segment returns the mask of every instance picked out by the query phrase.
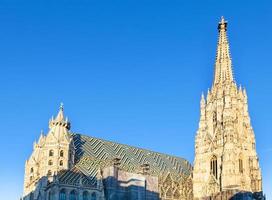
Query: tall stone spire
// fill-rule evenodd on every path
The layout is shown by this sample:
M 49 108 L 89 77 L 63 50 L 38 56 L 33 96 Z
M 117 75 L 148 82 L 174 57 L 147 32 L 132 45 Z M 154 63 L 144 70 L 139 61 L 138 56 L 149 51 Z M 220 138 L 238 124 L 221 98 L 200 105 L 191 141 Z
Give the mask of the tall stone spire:
M 247 95 L 241 86 L 238 90 L 233 78 L 231 61 L 226 31 L 228 26 L 223 17 L 218 25 L 219 35 L 215 68 L 214 83 L 211 91 L 208 90 L 207 99 L 202 94 L 200 105 L 200 119 L 195 141 L 195 155 L 193 177 L 193 191 L 195 199 L 214 199 L 213 196 L 222 197 L 226 195 L 223 193 L 227 191 L 227 195 L 232 195 L 238 191 L 246 191 L 261 195 L 262 187 L 262 177 L 255 145 L 255 136 L 252 128 L 248 111 Z
M 230 55 L 229 44 L 227 36 L 227 23 L 224 18 L 225 17 L 221 17 L 221 20 L 218 25 L 219 36 L 218 41 L 217 48 L 217 52 L 215 66 L 214 82 L 213 84 L 214 86 L 220 83 L 229 82 L 233 82 L 234 80 L 232 70 L 232 64 Z

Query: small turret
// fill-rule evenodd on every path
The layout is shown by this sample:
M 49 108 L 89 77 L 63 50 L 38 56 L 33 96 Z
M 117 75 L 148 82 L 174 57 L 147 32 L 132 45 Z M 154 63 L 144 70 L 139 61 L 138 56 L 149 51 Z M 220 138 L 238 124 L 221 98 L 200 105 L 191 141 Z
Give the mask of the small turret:
M 205 98 L 203 92 L 201 96 L 200 106 L 201 116 L 204 116 L 205 115 L 206 103 Z
M 69 130 L 70 130 L 70 121 L 69 123 L 67 116 L 65 120 L 64 118 L 64 108 L 63 103 L 61 103 L 59 111 L 55 119 L 54 119 L 52 115 L 52 119 L 49 122 L 49 128 L 53 128 L 52 127 L 57 125 L 59 126 L 62 126 Z

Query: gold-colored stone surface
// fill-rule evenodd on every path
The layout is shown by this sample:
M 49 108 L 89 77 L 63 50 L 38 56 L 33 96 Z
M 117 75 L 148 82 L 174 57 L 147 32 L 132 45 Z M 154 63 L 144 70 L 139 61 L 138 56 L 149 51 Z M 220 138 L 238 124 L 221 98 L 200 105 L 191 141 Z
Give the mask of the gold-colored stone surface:
M 236 190 L 254 192 L 258 192 L 262 190 L 262 179 L 255 144 L 255 136 L 252 128 L 248 111 L 248 106 L 246 90 L 241 88 L 238 89 L 233 77 L 229 45 L 226 32 L 227 28 L 227 23 L 223 17 L 218 27 L 219 33 L 214 80 L 211 91 L 208 91 L 206 98 L 202 94 L 200 105 L 200 118 L 199 127 L 195 139 L 195 155 L 193 177 L 193 188 L 194 198 L 203 198 L 227 190 Z

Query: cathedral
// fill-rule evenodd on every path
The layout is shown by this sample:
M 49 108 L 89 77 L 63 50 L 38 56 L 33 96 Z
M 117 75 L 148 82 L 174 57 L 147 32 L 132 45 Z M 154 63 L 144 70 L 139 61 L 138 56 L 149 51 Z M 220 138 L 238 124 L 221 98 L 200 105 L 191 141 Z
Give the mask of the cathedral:
M 255 136 L 251 125 L 248 107 L 246 90 L 236 86 L 234 78 L 227 34 L 227 22 L 222 18 L 218 25 L 219 32 L 215 65 L 214 79 L 211 88 L 206 95 L 202 94 L 200 105 L 200 120 L 195 139 L 195 157 L 193 166 L 186 159 L 149 150 L 105 140 L 81 134 L 71 131 L 71 125 L 64 113 L 64 108 L 62 104 L 56 116 L 49 119 L 49 129 L 47 134 L 41 133 L 38 141 L 33 143 L 33 152 L 25 164 L 24 192 L 21 200 L 169 200 L 242 199 L 265 199 L 262 192 L 262 178 L 256 148 Z

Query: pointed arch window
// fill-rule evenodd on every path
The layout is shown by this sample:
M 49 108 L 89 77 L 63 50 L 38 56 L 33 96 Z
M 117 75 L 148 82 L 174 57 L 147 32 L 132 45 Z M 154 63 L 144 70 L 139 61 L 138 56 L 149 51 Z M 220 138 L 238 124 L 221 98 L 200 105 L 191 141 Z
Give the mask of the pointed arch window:
M 55 156 L 54 155 L 54 151 L 51 149 L 49 152 L 49 157 Z
M 177 188 L 176 191 L 175 190 L 173 197 L 174 195 L 174 199 L 180 199 L 180 194 Z
M 34 171 L 33 166 L 30 170 L 30 173 L 33 173 Z
M 49 166 L 53 165 L 53 161 L 51 160 L 49 160 L 48 163 Z
M 216 123 L 217 119 L 217 113 L 215 112 L 213 112 L 213 122 Z
M 72 160 L 73 155 L 71 150 L 70 152 L 69 150 L 69 160 Z
M 69 196 L 69 200 L 78 200 L 76 191 L 74 190 L 72 191 L 71 191 Z
M 60 192 L 59 196 L 59 200 L 66 200 L 66 193 L 65 189 L 62 189 Z
M 60 152 L 60 157 L 63 157 L 64 155 L 64 151 L 62 149 Z
M 210 172 L 217 180 L 218 178 L 218 170 L 217 161 L 217 157 L 215 156 L 213 156 L 210 161 Z
M 63 166 L 63 160 L 60 160 L 60 161 L 59 165 L 62 166 Z
M 166 198 L 167 198 L 171 199 L 172 197 L 172 192 L 171 188 L 168 188 L 167 192 L 166 193 Z
M 53 194 L 50 190 L 48 194 L 48 199 L 51 200 L 53 200 Z
M 90 200 L 89 196 L 89 192 L 85 191 L 83 193 L 83 200 Z
M 52 171 L 50 169 L 47 174 L 47 176 L 52 176 Z
M 96 200 L 97 198 L 97 196 L 95 192 L 94 191 L 91 195 L 91 200 Z
M 243 173 L 243 161 L 240 157 L 239 162 L 239 172 L 242 173 Z
M 34 195 L 32 191 L 30 194 L 30 200 L 34 200 Z

